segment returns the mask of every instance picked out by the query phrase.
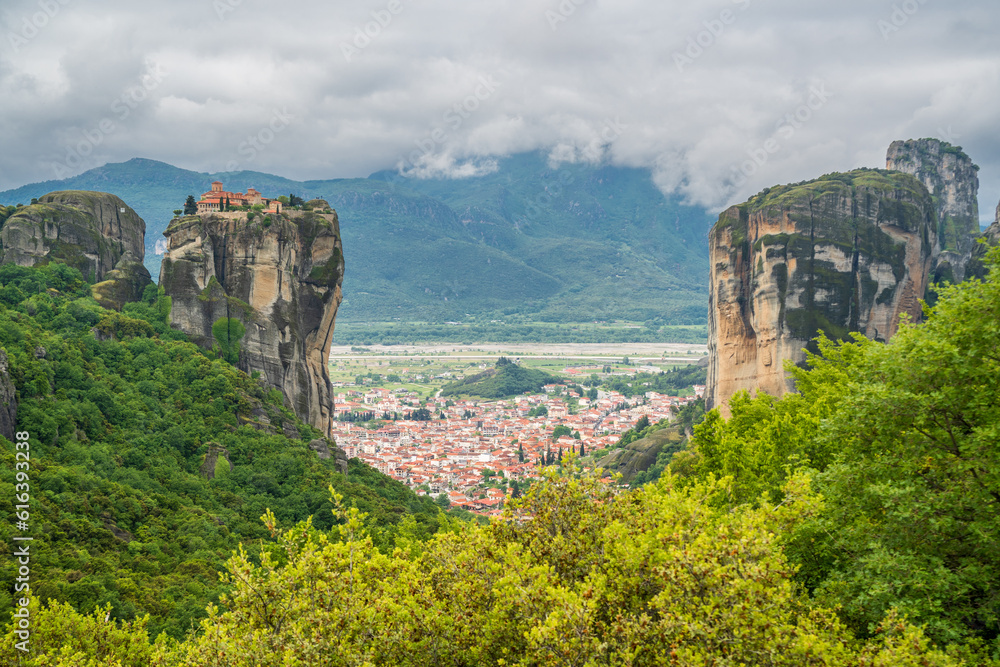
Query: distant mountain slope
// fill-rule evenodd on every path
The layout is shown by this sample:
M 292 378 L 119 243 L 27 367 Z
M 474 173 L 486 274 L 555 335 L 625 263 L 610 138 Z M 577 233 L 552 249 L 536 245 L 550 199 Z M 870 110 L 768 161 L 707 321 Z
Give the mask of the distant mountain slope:
M 300 182 L 257 172 L 203 174 L 142 158 L 106 165 L 69 179 L 34 184 L 0 193 L 0 204 L 24 203 L 56 189 L 83 189 L 113 192 L 130 204 L 147 221 L 146 264 L 155 278 L 160 271 L 156 245 L 169 222 L 188 194 L 201 195 L 213 180 L 222 180 L 228 189 L 242 191 L 251 185 L 267 195 L 290 194 L 327 200 L 340 214 L 346 261 L 345 296 L 338 318 L 345 321 L 432 321 L 524 317 L 554 321 L 580 321 L 624 319 L 675 324 L 702 323 L 706 317 L 708 262 L 707 232 L 713 220 L 704 209 L 684 206 L 656 190 L 647 170 L 568 164 L 552 169 L 541 152 L 502 158 L 495 174 L 470 179 L 410 179 L 393 172 L 379 172 L 366 179 L 342 179 Z

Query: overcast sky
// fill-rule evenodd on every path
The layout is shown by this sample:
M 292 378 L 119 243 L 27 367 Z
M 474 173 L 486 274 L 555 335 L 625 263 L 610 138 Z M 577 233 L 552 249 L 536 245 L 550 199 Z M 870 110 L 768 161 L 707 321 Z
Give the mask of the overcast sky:
M 102 163 L 145 157 L 200 171 L 251 169 L 302 179 L 364 176 L 389 167 L 419 175 L 467 175 L 491 168 L 490 156 L 542 149 L 558 160 L 585 160 L 651 168 L 660 188 L 717 210 L 765 187 L 861 166 L 882 167 L 891 140 L 935 136 L 960 144 L 981 167 L 980 217 L 991 220 L 1000 194 L 1000 2 L 977 0 L 439 0 L 284 0 L 174 0 L 153 3 L 98 0 L 3 0 L 0 4 L 0 189 L 77 174 Z

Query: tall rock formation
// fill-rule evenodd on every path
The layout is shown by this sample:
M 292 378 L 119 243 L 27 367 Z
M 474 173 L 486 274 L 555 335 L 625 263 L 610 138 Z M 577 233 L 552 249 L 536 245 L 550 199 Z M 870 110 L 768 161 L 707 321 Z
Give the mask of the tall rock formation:
M 15 442 L 17 408 L 16 389 L 9 372 L 9 361 L 5 350 L 0 349 L 0 434 L 10 442 Z
M 38 266 L 54 261 L 60 261 L 80 270 L 86 280 L 94 283 L 94 295 L 103 306 L 119 309 L 125 302 L 139 300 L 145 287 L 151 283 L 150 275 L 143 265 L 145 222 L 122 200 L 113 194 L 85 191 L 58 191 L 43 196 L 34 204 L 21 208 L 5 222 L 0 233 L 0 263 L 13 263 L 23 266 Z
M 832 174 L 810 182 L 767 189 L 745 203 L 725 210 L 710 233 L 709 371 L 707 396 L 710 406 L 719 406 L 741 388 L 779 396 L 792 389 L 782 365 L 786 359 L 800 364 L 805 358 L 804 350 L 821 329 L 832 338 L 846 338 L 850 332 L 860 332 L 873 339 L 886 340 L 896 331 L 901 313 L 918 319 L 934 256 L 937 228 L 934 200 L 916 177 L 898 172 L 862 169 L 842 174 Z
M 313 202 L 314 211 L 289 211 L 283 214 L 257 214 L 249 221 L 245 212 L 188 216 L 173 220 L 165 232 L 169 245 L 161 266 L 160 285 L 172 300 L 170 324 L 188 334 L 195 342 L 208 349 L 215 345 L 246 373 L 259 372 L 264 380 L 284 394 L 287 404 L 304 420 L 329 436 L 332 430 L 333 394 L 327 366 L 337 308 L 342 300 L 343 256 L 337 213 Z
M 971 252 L 970 259 L 966 266 L 966 279 L 984 279 L 986 275 L 987 271 L 984 263 L 984 259 L 988 248 L 1000 244 L 1000 204 L 998 204 L 995 215 L 995 221 L 981 234 L 986 244 L 976 243 Z
M 887 151 L 886 168 L 914 175 L 930 192 L 935 203 L 938 225 L 936 238 L 937 242 L 933 282 L 959 282 L 965 278 L 966 268 L 976 244 L 975 239 L 979 234 L 979 214 L 977 194 L 979 185 L 978 174 L 979 167 L 958 147 L 937 139 L 924 138 L 918 140 L 894 141 Z

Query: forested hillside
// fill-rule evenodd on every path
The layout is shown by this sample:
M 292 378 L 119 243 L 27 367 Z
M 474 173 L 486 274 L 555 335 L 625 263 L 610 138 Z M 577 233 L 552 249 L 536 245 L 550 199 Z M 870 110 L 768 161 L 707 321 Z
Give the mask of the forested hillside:
M 228 560 L 224 595 L 184 642 L 149 639 L 144 621 L 118 627 L 100 610 L 86 617 L 63 606 L 30 606 L 40 655 L 61 655 L 65 661 L 24 657 L 20 665 L 222 666 L 347 665 L 659 665 L 1000 666 L 1000 399 L 1000 250 L 992 250 L 989 279 L 946 288 L 924 324 L 904 326 L 887 345 L 870 341 L 821 342 L 808 370 L 793 369 L 801 393 L 778 399 L 737 395 L 728 421 L 712 410 L 655 484 L 624 490 L 566 458 L 564 469 L 550 468 L 503 520 L 487 526 L 467 525 L 420 540 L 396 539 L 391 549 L 378 519 L 333 499 L 335 526 L 319 516 L 296 526 L 265 513 L 263 551 L 238 551 Z M 12 633 L 2 648 L 15 665 Z
M 323 461 L 307 445 L 321 436 L 282 405 L 282 397 L 210 353 L 205 353 L 163 323 L 171 302 L 150 286 L 142 303 L 127 303 L 122 313 L 100 309 L 78 271 L 59 264 L 33 269 L 0 265 L 0 344 L 6 352 L 18 402 L 18 431 L 30 433 L 30 519 L 27 533 L 16 529 L 12 503 L 15 492 L 15 445 L 2 439 L 0 474 L 0 582 L 0 618 L 9 621 L 17 559 L 11 556 L 15 535 L 32 535 L 31 591 L 40 598 L 67 602 L 83 613 L 108 604 L 111 619 L 128 620 L 150 614 L 149 631 L 182 637 L 227 587 L 219 583 L 218 572 L 239 543 L 256 555 L 258 539 L 269 536 L 259 518 L 269 509 L 286 526 L 313 516 L 317 529 L 333 527 L 329 487 L 337 489 L 353 504 L 374 516 L 380 544 L 390 548 L 397 534 L 425 536 L 439 527 L 438 508 L 428 499 L 418 499 L 409 489 L 354 460 L 347 475 L 338 470 L 335 457 Z

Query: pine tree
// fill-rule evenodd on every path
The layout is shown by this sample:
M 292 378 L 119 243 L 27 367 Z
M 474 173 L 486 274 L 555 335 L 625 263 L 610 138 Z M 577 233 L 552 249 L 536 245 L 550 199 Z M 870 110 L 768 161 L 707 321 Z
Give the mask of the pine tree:
M 192 215 L 197 213 L 197 204 L 195 200 L 193 195 L 188 195 L 183 208 L 183 215 Z
M 518 458 L 520 463 L 523 463 L 525 459 L 523 447 L 519 441 L 518 452 Z

